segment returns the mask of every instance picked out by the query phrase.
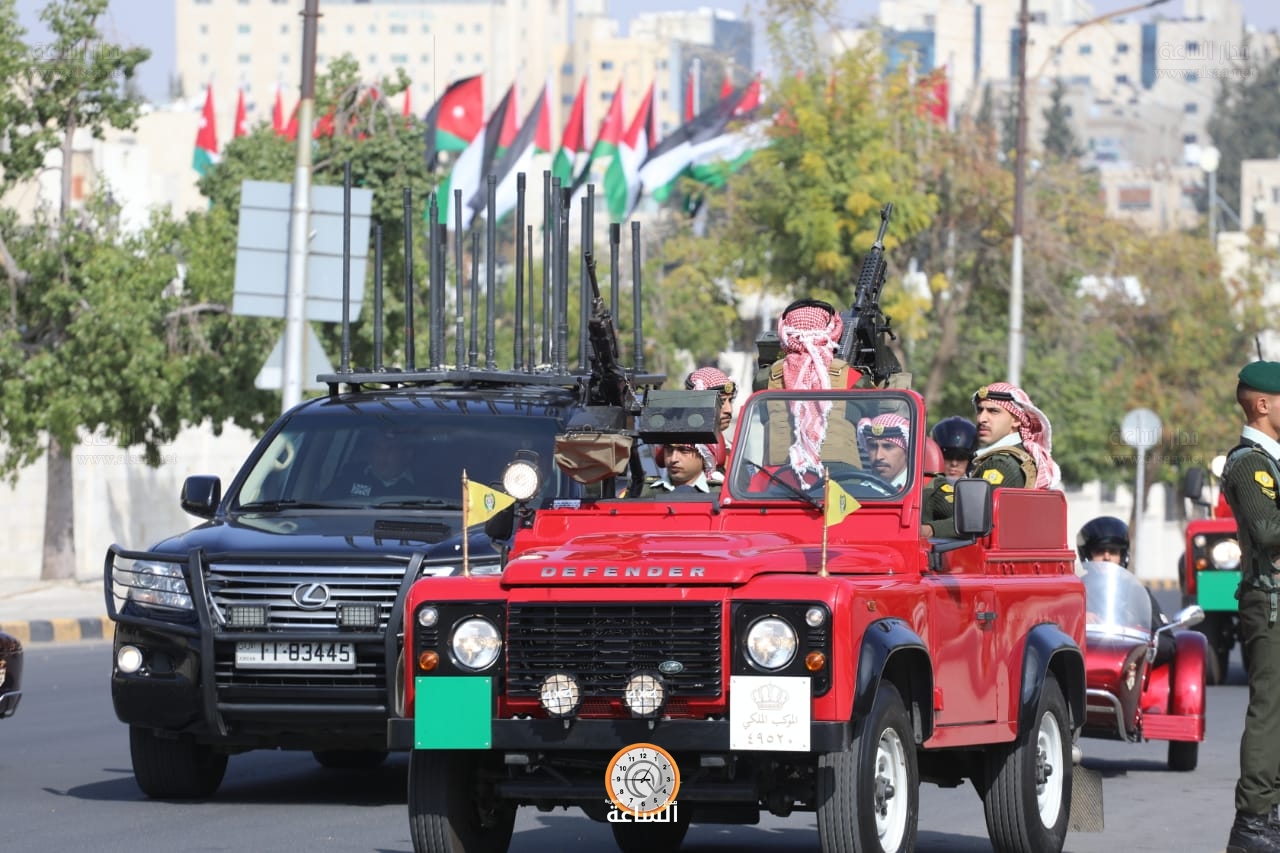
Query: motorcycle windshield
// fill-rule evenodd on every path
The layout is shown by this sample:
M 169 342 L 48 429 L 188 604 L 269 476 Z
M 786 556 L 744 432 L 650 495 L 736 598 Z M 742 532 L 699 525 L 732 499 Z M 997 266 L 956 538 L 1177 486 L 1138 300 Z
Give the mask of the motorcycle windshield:
M 1136 577 L 1122 566 L 1107 562 L 1084 562 L 1082 566 L 1082 577 L 1086 593 L 1086 632 L 1090 635 L 1122 638 L 1147 642 L 1151 635 L 1152 612 L 1150 598 L 1146 589 Z

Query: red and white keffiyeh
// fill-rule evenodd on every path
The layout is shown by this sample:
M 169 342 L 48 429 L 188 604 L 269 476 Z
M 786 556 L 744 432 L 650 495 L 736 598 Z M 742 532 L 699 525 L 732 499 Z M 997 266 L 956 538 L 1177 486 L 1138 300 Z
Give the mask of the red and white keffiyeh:
M 909 423 L 907 419 L 899 414 L 885 413 L 872 418 L 862 418 L 857 425 L 859 442 L 865 453 L 865 442 L 872 438 L 887 441 L 907 451 L 907 446 L 909 434 Z
M 843 329 L 843 323 L 838 313 L 807 304 L 787 312 L 779 319 L 778 336 L 781 348 L 785 353 L 783 368 L 784 388 L 792 390 L 823 390 L 831 388 L 829 368 Z M 795 423 L 795 441 L 789 450 L 789 462 L 797 473 L 822 474 L 821 448 L 826 435 L 827 417 L 831 408 L 830 401 L 798 401 L 790 404 Z
M 1054 489 L 1060 488 L 1060 468 L 1052 458 L 1052 426 L 1046 415 L 1034 405 L 1025 391 L 1007 382 L 996 382 L 979 388 L 972 398 L 974 406 L 984 400 L 994 403 L 1010 413 L 1018 424 L 1018 432 L 1024 448 L 1032 455 L 1037 467 L 1036 487 Z

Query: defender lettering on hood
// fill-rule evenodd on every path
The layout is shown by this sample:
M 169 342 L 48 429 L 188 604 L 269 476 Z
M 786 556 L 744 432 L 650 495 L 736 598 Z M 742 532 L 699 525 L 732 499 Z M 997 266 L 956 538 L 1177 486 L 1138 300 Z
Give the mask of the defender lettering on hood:
M 637 578 L 700 578 L 705 576 L 705 568 L 700 566 L 685 567 L 681 566 L 606 566 L 602 567 L 592 566 L 546 566 L 541 569 L 540 574 L 541 578 L 564 578 L 575 577 L 579 578 L 602 577 Z

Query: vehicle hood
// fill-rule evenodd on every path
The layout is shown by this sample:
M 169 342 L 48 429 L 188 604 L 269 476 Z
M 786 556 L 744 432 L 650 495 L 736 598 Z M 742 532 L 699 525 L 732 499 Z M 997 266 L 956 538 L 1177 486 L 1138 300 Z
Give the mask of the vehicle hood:
M 249 513 L 213 520 L 156 544 L 153 551 L 186 557 L 192 549 L 203 549 L 211 560 L 228 557 L 235 559 L 310 557 L 322 555 L 326 558 L 378 559 L 392 554 L 408 556 L 421 552 L 430 560 L 462 560 L 461 514 L 455 512 L 310 512 Z M 469 545 L 472 560 L 493 561 L 497 554 L 482 525 L 472 526 Z
M 550 548 L 531 548 L 511 557 L 502 575 L 505 585 L 666 585 L 675 584 L 742 585 L 757 575 L 782 573 L 815 574 L 822 569 L 822 545 L 780 533 L 743 533 L 593 534 L 575 537 Z M 832 573 L 887 574 L 904 572 L 906 564 L 900 551 L 883 545 L 847 544 L 827 549 L 826 569 Z

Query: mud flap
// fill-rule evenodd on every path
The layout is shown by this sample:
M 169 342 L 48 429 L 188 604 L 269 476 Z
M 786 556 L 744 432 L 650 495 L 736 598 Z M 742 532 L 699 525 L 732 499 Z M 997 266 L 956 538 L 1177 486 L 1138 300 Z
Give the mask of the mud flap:
M 1068 830 L 1072 832 L 1102 832 L 1104 828 L 1104 819 L 1102 777 L 1099 772 L 1085 767 L 1080 763 L 1081 754 L 1078 746 L 1073 747 L 1072 790 L 1069 817 Z

